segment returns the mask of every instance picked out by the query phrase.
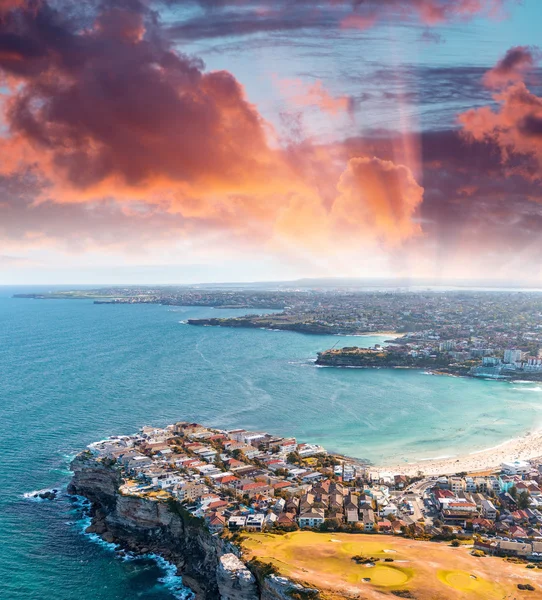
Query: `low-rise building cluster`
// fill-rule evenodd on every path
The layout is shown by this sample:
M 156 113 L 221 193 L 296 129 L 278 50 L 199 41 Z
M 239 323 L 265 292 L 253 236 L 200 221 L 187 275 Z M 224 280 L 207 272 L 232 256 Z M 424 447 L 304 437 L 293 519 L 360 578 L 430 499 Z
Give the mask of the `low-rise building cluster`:
M 90 445 L 88 450 L 96 459 L 120 470 L 123 482 L 119 492 L 157 500 L 173 500 L 179 502 L 188 513 L 203 520 L 212 533 L 307 528 L 334 531 L 376 532 L 417 537 L 443 537 L 478 534 L 477 543 L 494 554 L 511 553 L 511 542 L 530 546 L 529 557 L 542 556 L 537 544 L 542 543 L 542 466 L 523 461 L 503 463 L 499 473 L 469 476 L 463 475 L 411 479 L 401 474 L 371 472 L 369 467 L 346 458 L 330 455 L 318 444 L 298 443 L 296 439 L 240 429 L 225 431 L 187 422 L 179 422 L 165 428 L 145 427 L 135 435 L 113 437 Z

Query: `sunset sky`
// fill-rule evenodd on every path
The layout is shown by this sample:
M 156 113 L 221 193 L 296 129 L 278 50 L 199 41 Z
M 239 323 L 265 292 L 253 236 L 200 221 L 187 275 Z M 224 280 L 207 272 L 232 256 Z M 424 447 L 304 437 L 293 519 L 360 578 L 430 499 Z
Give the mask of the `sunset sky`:
M 323 276 L 464 278 L 542 283 L 542 55 L 541 44 L 542 0 L 34 0 L 0 0 L 0 284 L 39 283 L 181 283 L 270 280 Z

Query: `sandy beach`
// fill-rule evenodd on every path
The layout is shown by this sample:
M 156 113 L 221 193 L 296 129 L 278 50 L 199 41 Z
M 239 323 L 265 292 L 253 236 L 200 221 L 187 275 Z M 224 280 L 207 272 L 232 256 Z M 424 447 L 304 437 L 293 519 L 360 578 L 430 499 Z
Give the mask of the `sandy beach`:
M 386 466 L 374 466 L 374 471 L 414 476 L 421 472 L 427 476 L 456 474 L 460 472 L 475 473 L 499 469 L 501 462 L 517 460 L 528 460 L 542 457 L 542 429 L 528 434 L 521 437 L 509 440 L 497 446 L 468 454 L 433 460 L 423 460 L 411 463 L 407 462 Z

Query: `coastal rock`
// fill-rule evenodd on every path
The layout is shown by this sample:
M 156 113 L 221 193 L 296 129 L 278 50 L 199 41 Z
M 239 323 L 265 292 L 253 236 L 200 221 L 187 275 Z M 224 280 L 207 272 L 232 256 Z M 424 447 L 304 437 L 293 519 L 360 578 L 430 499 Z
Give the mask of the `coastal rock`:
M 220 557 L 217 569 L 217 580 L 221 600 L 259 600 L 259 595 L 255 577 L 249 570 L 245 564 L 233 553 L 229 553 Z
M 48 490 L 41 492 L 40 492 L 34 495 L 34 498 L 39 498 L 45 500 L 55 500 L 57 496 L 58 490 L 54 489 L 50 490 Z
M 109 531 L 107 531 L 102 534 L 102 536 L 103 540 L 108 543 L 114 543 L 115 539 L 113 534 Z
M 304 587 L 303 585 L 294 583 L 287 578 L 276 575 L 271 575 L 263 581 L 260 600 L 291 600 L 294 595 L 300 598 L 309 598 L 312 600 L 318 600 L 320 595 L 318 590 Z
M 291 600 L 289 593 L 299 588 L 288 579 L 272 576 L 259 583 L 247 566 L 238 558 L 239 550 L 235 545 L 219 536 L 211 534 L 202 520 L 194 517 L 175 501 L 166 501 L 120 493 L 121 478 L 119 470 L 114 463 L 108 464 L 95 460 L 93 456 L 86 452 L 77 456 L 72 463 L 71 468 L 74 474 L 68 490 L 72 494 L 83 496 L 91 501 L 92 524 L 87 531 L 100 535 L 105 541 L 117 543 L 125 550 L 140 554 L 155 553 L 175 565 L 185 584 L 193 591 L 197 600 Z M 299 590 L 307 590 L 300 585 Z

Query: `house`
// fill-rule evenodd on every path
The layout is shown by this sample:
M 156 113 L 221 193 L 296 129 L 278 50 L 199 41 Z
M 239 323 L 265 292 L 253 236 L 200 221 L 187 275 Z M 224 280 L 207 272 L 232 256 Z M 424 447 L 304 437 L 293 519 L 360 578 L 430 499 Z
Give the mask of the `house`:
M 346 511 L 346 519 L 347 523 L 357 523 L 359 520 L 359 516 L 358 509 L 356 508 L 348 508 Z
M 278 446 L 279 448 L 279 452 L 286 455 L 295 451 L 297 447 L 297 443 L 295 438 L 290 438 L 292 439 L 285 439 L 280 442 Z
M 378 527 L 379 531 L 384 532 L 391 532 L 392 528 L 391 522 L 386 519 L 382 520 L 378 522 Z
M 318 527 L 322 525 L 325 521 L 324 512 L 324 508 L 313 508 L 309 511 L 305 512 L 299 514 L 298 521 L 300 528 L 309 527 Z
M 483 517 L 490 520 L 495 520 L 497 516 L 497 510 L 493 503 L 489 500 L 483 500 L 481 504 L 481 512 Z
M 395 489 L 399 490 L 403 489 L 407 486 L 408 482 L 408 480 L 406 476 L 402 475 L 395 475 L 394 478 L 394 483 Z
M 274 496 L 274 490 L 271 486 L 257 482 L 253 482 L 251 483 L 246 483 L 238 486 L 238 490 L 241 495 L 247 495 L 250 499 L 257 495 L 260 494 L 267 496 Z
M 250 515 L 246 516 L 245 528 L 249 530 L 261 531 L 262 529 L 265 518 L 265 515 L 262 513 L 258 513 Z
M 174 490 L 174 494 L 178 497 L 176 498 L 181 502 L 193 502 L 198 499 L 208 491 L 207 486 L 203 482 L 197 481 L 180 483 Z
M 374 531 L 375 520 L 374 511 L 371 509 L 361 509 L 360 512 L 361 519 L 363 523 L 363 527 L 364 531 Z
M 466 492 L 471 493 L 475 493 L 477 490 L 475 481 L 473 477 L 466 477 L 464 480 L 464 488 Z
M 499 494 L 499 498 L 502 504 L 507 508 L 512 511 L 514 511 L 518 508 L 516 500 L 507 492 L 501 492 L 503 493 Z
M 489 532 L 494 530 L 494 524 L 492 521 L 485 518 L 477 518 L 472 520 L 473 529 L 474 531 Z
M 464 479 L 460 477 L 450 477 L 449 479 L 449 483 L 450 489 L 453 493 L 457 494 L 465 490 L 466 486 L 466 483 Z
M 207 523 L 208 527 L 211 533 L 219 533 L 223 531 L 226 524 L 226 520 L 224 516 L 217 513 L 213 513 L 208 516 Z
M 293 483 L 288 481 L 279 481 L 281 482 L 273 483 L 272 485 L 273 489 L 277 491 L 278 490 L 288 490 L 288 489 L 293 487 Z
M 295 514 L 293 513 L 281 513 L 278 517 L 276 524 L 279 526 L 288 528 L 294 526 L 295 524 Z
M 245 527 L 247 517 L 239 515 L 234 515 L 236 516 L 231 516 L 228 520 L 228 528 L 233 531 L 241 529 Z
M 392 532 L 396 535 L 398 535 L 402 534 L 404 529 L 407 525 L 405 521 L 399 519 L 395 519 L 391 521 L 391 528 Z
M 486 493 L 488 492 L 489 484 L 488 479 L 484 477 L 475 477 L 474 480 L 477 492 Z
M 514 538 L 515 539 L 524 539 L 528 537 L 528 535 L 526 531 L 521 527 L 516 525 L 514 525 L 510 528 L 509 533 L 510 537 Z

